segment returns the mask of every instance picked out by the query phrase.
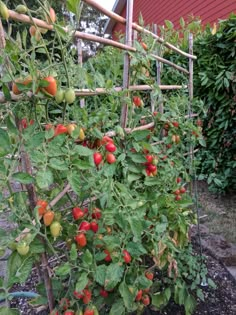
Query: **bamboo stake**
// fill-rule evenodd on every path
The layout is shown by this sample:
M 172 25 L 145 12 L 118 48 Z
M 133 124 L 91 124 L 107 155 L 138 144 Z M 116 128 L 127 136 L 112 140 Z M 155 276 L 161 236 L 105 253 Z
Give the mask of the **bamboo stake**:
M 82 68 L 83 62 L 82 47 L 82 43 L 81 39 L 77 39 L 77 43 L 78 59 L 78 63 Z M 80 102 L 80 107 L 83 108 L 85 107 L 85 99 L 81 99 Z
M 127 21 L 126 26 L 126 37 L 125 41 L 126 45 L 132 47 L 132 31 L 133 11 L 133 0 L 127 0 L 127 8 L 126 17 Z M 130 60 L 128 52 L 125 52 L 124 58 L 123 73 L 123 90 L 127 90 L 129 86 L 130 74 Z M 128 105 L 125 100 L 125 102 L 122 107 L 120 122 L 121 126 L 124 128 L 126 127 L 128 118 Z M 125 97 L 127 98 L 129 94 L 128 92 Z
M 188 85 L 189 93 L 189 98 L 188 113 L 190 119 L 192 109 L 193 93 L 193 60 L 191 59 L 189 59 L 189 87 Z M 192 145 L 190 144 L 189 152 L 190 158 L 190 162 L 191 166 L 190 171 L 190 175 L 194 175 L 192 173 L 193 162 L 194 158 L 194 153 Z M 192 53 L 193 51 L 193 36 L 190 32 L 189 34 L 189 53 Z M 191 180 L 190 185 L 190 193 L 193 194 L 193 180 Z
M 101 88 L 97 88 L 94 90 L 89 89 L 85 89 L 75 90 L 76 96 L 90 96 L 107 94 L 115 92 L 119 92 L 123 91 L 123 87 L 115 87 L 111 89 Z M 129 86 L 128 89 L 130 91 L 141 91 L 152 90 L 155 88 L 154 87 L 147 85 L 138 85 L 136 86 Z M 11 92 L 11 101 L 17 101 L 28 98 L 30 98 L 34 95 L 30 92 L 29 92 L 24 95 L 16 95 Z M 172 85 L 162 85 L 158 87 L 162 90 L 176 90 L 184 88 L 185 90 L 188 86 Z M 0 92 L 0 103 L 4 103 L 7 102 L 2 92 Z
M 180 54 L 186 57 L 193 59 L 197 59 L 197 57 L 181 50 L 176 47 L 158 36 L 150 31 L 140 26 L 135 23 L 133 23 L 131 27 L 139 32 L 142 32 L 153 36 L 157 41 L 163 44 L 167 47 Z M 126 24 L 126 19 L 115 13 L 111 11 L 106 9 L 101 5 L 97 2 L 93 0 L 83 0 L 84 2 L 97 9 L 104 14 L 112 19 L 117 20 L 115 21 L 119 22 L 123 24 Z
M 73 33 L 74 36 L 81 39 L 88 40 L 104 44 L 104 45 L 108 45 L 124 50 L 134 52 L 138 51 L 135 48 L 112 40 L 100 37 L 95 35 L 83 33 L 84 32 L 82 32 L 77 31 Z M 29 24 L 34 24 L 42 28 L 48 29 L 49 30 L 53 30 L 53 25 L 49 25 L 44 21 L 34 18 L 31 19 L 31 18 L 26 15 L 16 13 L 15 11 L 9 10 L 9 19 L 11 19 Z M 190 73 L 186 69 L 174 64 L 168 60 L 165 59 L 152 54 L 151 56 L 156 59 L 162 62 L 163 63 L 167 64 L 180 71 L 187 74 Z M 68 28 L 61 28 L 66 32 L 68 32 Z

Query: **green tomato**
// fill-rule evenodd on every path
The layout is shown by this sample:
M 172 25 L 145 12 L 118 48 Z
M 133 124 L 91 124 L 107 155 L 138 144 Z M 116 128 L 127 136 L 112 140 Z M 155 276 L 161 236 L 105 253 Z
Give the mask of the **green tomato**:
M 18 253 L 22 256 L 24 256 L 28 254 L 30 248 L 29 245 L 28 246 L 26 242 L 20 242 L 19 244 L 18 242 L 16 249 Z
M 20 14 L 24 14 L 27 13 L 28 9 L 25 5 L 20 5 L 22 4 L 18 5 L 15 9 L 16 12 Z
M 55 99 L 58 104 L 59 104 L 64 100 L 65 92 L 62 90 L 58 90 L 55 96 Z
M 61 224 L 59 222 L 55 221 L 50 225 L 50 229 L 51 235 L 55 238 L 59 236 L 61 232 L 62 228 Z
M 68 104 L 72 104 L 75 100 L 76 94 L 75 96 L 75 91 L 72 89 L 70 88 L 66 90 L 65 93 L 65 100 Z

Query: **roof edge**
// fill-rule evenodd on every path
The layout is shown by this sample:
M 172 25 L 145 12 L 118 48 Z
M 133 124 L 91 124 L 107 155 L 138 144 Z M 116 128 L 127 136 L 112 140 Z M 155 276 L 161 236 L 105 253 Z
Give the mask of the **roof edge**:
M 116 1 L 112 9 L 113 12 L 120 15 L 126 4 L 126 0 L 116 0 Z M 104 27 L 104 34 L 111 34 L 114 26 L 117 22 L 113 19 L 109 18 L 107 22 Z

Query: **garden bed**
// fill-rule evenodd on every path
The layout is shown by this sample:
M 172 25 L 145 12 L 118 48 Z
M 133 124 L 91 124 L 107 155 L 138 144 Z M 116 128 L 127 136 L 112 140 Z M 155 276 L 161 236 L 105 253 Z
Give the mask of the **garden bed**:
M 221 262 L 218 261 L 207 249 L 203 249 L 203 253 L 206 258 L 206 263 L 208 268 L 209 274 L 208 276 L 214 281 L 217 287 L 215 290 L 210 288 L 207 286 L 203 288 L 205 298 L 205 302 L 198 300 L 198 304 L 194 315 L 212 314 L 217 315 L 236 315 L 236 282 Z M 27 299 L 19 298 L 11 302 L 11 307 L 18 308 L 23 315 L 29 314 L 34 315 L 38 314 L 45 315 L 49 313 L 46 311 L 38 311 L 27 304 Z M 184 315 L 184 309 L 171 302 L 168 307 L 159 312 L 149 309 L 146 310 L 145 315 Z M 13 290 L 25 291 L 23 290 L 34 291 L 38 280 L 36 273 L 33 273 L 25 285 L 15 285 Z M 194 236 L 192 241 L 195 251 L 199 252 L 199 247 Z

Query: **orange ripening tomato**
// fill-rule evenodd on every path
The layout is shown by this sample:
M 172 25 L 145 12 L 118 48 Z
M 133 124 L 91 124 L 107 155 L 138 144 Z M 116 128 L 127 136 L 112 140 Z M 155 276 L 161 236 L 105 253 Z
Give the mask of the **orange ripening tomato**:
M 144 50 L 148 50 L 148 48 L 146 44 L 147 43 L 142 42 L 141 45 L 142 46 Z
M 56 79 L 52 76 L 47 76 L 49 77 L 43 78 L 43 80 L 48 82 L 49 83 L 48 86 L 42 88 L 42 91 L 47 93 L 51 95 L 51 96 L 55 96 L 57 92 L 57 84 Z
M 36 204 L 37 207 L 38 205 L 38 214 L 41 215 L 45 214 L 46 210 L 46 209 L 48 205 L 47 201 L 43 200 L 38 200 Z
M 43 215 L 43 219 L 45 226 L 50 226 L 53 221 L 54 217 L 54 215 L 55 215 L 53 211 L 50 210 L 48 211 Z
M 19 90 L 17 86 L 17 83 L 24 84 L 22 85 L 27 85 L 32 82 L 32 77 L 30 76 L 28 76 L 24 79 L 18 79 L 14 81 L 16 82 L 13 82 L 12 86 L 12 90 L 13 94 L 18 95 L 22 93 L 23 92 Z

